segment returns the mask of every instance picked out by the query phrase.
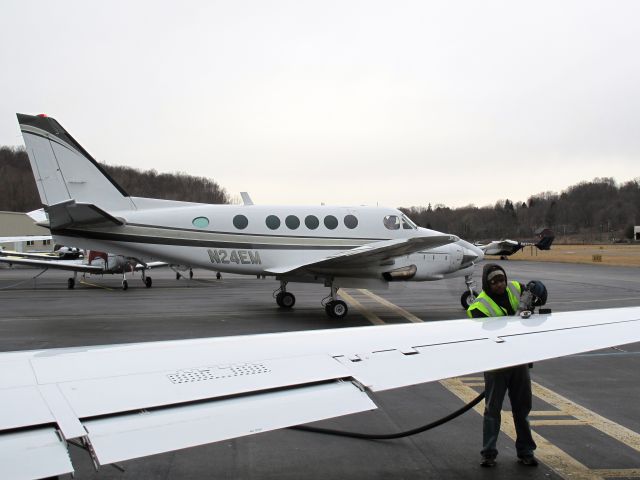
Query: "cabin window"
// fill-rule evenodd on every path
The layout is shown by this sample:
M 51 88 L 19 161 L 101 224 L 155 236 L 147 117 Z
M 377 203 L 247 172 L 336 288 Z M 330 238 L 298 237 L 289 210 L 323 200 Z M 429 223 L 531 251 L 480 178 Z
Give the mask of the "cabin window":
M 274 230 L 280 227 L 281 223 L 280 218 L 274 215 L 269 215 L 266 219 L 266 225 L 269 229 Z
M 338 225 L 338 221 L 336 217 L 331 215 L 329 215 L 324 218 L 324 223 L 325 227 L 331 230 L 335 229 Z
M 319 225 L 319 220 L 316 216 L 312 215 L 308 215 L 305 219 L 305 224 L 307 228 L 311 230 L 315 230 Z
M 26 243 L 27 246 L 33 246 L 35 245 L 35 241 L 31 240 L 27 240 Z
M 358 223 L 358 219 L 353 215 L 346 215 L 344 218 L 344 223 L 346 227 L 350 229 L 354 229 L 357 227 Z
M 291 229 L 293 230 L 297 229 L 300 225 L 300 221 L 298 217 L 293 215 L 290 215 L 286 217 L 285 222 L 286 226 Z
M 390 230 L 398 230 L 400 227 L 400 219 L 398 216 L 394 215 L 387 215 L 386 217 L 385 215 L 383 222 L 385 227 Z
M 45 239 L 47 240 L 43 240 L 43 245 L 47 246 L 50 245 L 51 245 L 51 240 L 49 239 Z
M 248 225 L 248 220 L 246 216 L 242 215 L 236 215 L 233 219 L 233 224 L 236 228 L 241 230 L 246 228 Z
M 197 217 L 192 220 L 193 227 L 194 226 L 198 228 L 205 228 L 209 226 L 209 219 L 205 217 Z

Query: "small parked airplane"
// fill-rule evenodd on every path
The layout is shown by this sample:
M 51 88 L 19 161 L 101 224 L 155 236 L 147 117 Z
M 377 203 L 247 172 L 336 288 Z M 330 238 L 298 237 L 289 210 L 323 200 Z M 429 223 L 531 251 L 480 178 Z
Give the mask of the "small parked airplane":
M 48 269 L 64 270 L 74 272 L 74 276 L 67 279 L 68 289 L 74 289 L 78 273 L 95 275 L 116 274 L 123 274 L 122 285 L 123 291 L 128 289 L 127 273 L 141 272 L 143 282 L 148 289 L 152 286 L 152 278 L 146 275 L 146 269 L 168 266 L 166 262 L 149 262 L 143 264 L 134 259 L 92 250 L 87 252 L 84 259 L 68 260 L 59 259 L 52 256 L 45 258 L 45 254 L 24 254 L 17 252 L 0 252 L 0 262 L 11 266 L 18 265 Z
M 247 195 L 244 205 L 215 205 L 132 197 L 125 192 L 57 121 L 45 115 L 34 116 L 18 114 L 18 119 L 43 205 L 49 216 L 48 226 L 58 243 L 109 252 L 138 259 L 141 263 L 159 258 L 171 264 L 189 265 L 216 271 L 274 277 L 281 282 L 275 300 L 281 308 L 292 308 L 296 298 L 287 288 L 288 282 L 318 282 L 331 289 L 324 304 L 327 315 L 340 319 L 347 314 L 347 304 L 336 297 L 339 287 L 386 288 L 391 281 L 425 281 L 464 276 L 467 286 L 466 297 L 470 296 L 474 264 L 483 258 L 483 251 L 456 236 L 418 227 L 397 209 L 377 207 L 279 206 L 254 205 Z
M 378 408 L 372 399 L 380 391 L 640 341 L 640 307 L 492 318 L 484 321 L 474 319 L 213 338 L 0 353 L 0 479 L 32 479 L 72 473 L 73 469 L 67 445 L 81 445 L 90 455 L 96 467 L 113 463 Z
M 541 235 L 539 242 L 521 242 L 508 239 L 497 241 L 493 241 L 486 244 L 482 244 L 476 243 L 475 245 L 483 251 L 485 255 L 498 255 L 503 259 L 515 253 L 528 246 L 535 247 L 541 250 L 550 250 L 552 244 L 555 237 L 552 231 L 547 229 L 548 230 L 544 230 L 544 235 Z

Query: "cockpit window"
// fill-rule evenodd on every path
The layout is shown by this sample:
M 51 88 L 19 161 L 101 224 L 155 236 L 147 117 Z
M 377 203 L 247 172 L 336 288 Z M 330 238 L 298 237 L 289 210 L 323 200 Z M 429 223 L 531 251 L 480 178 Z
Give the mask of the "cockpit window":
M 400 227 L 400 219 L 398 216 L 394 215 L 387 215 L 386 217 L 385 215 L 383 222 L 385 227 L 390 230 L 398 230 Z
M 417 229 L 417 225 L 412 221 L 405 215 L 402 216 L 403 229 Z

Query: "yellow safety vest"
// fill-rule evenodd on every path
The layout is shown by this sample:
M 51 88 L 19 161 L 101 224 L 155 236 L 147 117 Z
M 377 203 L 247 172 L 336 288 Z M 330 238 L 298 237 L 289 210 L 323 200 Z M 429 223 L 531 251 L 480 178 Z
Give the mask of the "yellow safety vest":
M 477 297 L 475 302 L 468 307 L 467 314 L 469 318 L 473 318 L 472 314 L 472 310 L 479 310 L 488 317 L 495 317 L 507 315 L 507 312 L 494 301 L 483 290 Z M 515 281 L 511 281 L 507 283 L 507 290 L 508 296 L 511 306 L 515 312 L 518 308 L 521 289 L 519 282 Z

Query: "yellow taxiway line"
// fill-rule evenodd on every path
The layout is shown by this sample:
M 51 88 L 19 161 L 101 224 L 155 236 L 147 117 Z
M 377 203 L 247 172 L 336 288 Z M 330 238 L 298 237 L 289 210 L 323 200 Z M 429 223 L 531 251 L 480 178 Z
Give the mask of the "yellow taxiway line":
M 370 311 L 363 305 L 361 303 L 346 292 L 345 289 L 340 289 L 338 293 L 348 304 L 356 309 L 364 316 L 374 325 L 385 325 L 386 323 L 376 315 Z
M 362 294 L 366 295 L 384 306 L 408 320 L 414 323 L 422 323 L 423 320 L 404 309 L 396 305 L 381 297 L 374 294 L 368 290 L 364 289 L 358 289 Z
M 558 410 L 531 411 L 530 417 L 547 416 L 566 416 L 574 418 L 568 420 L 556 419 L 547 420 L 537 419 L 531 419 L 531 426 L 552 425 L 572 426 L 576 425 L 593 427 L 606 434 L 613 439 L 640 452 L 640 434 L 632 431 L 581 406 L 537 383 L 532 381 L 533 394 Z M 605 478 L 624 477 L 640 477 L 640 469 L 591 469 L 556 446 L 534 430 L 533 437 L 537 445 L 536 456 L 563 478 L 574 480 L 600 480 Z M 440 383 L 465 402 L 469 402 L 476 397 L 477 393 L 471 386 L 480 386 L 482 377 L 463 377 L 444 380 Z M 501 430 L 515 441 L 516 433 L 513 424 L 507 415 L 501 426 Z M 473 407 L 480 415 L 484 412 L 484 401 Z

